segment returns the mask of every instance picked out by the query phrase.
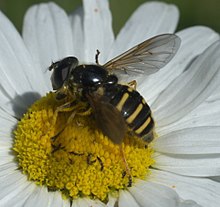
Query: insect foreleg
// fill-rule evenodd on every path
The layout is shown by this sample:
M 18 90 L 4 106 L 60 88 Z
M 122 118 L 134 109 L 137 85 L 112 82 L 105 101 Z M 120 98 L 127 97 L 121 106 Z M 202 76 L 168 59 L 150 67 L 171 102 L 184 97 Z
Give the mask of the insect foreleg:
M 75 114 L 75 110 L 74 110 L 76 105 L 76 101 L 70 101 L 56 108 L 56 109 L 54 113 L 55 114 L 53 120 L 52 126 L 55 126 L 56 124 L 57 118 L 59 113 L 62 112 L 69 112 L 73 111 L 69 118 L 68 119 L 67 124 L 52 137 L 51 140 L 53 142 L 55 142 L 56 138 L 64 131 L 66 127 L 70 122 L 69 120 L 71 116 L 71 121 L 74 118 Z
M 54 119 L 53 121 L 53 125 L 55 125 L 57 120 L 58 114 L 58 113 L 63 112 L 72 112 L 70 116 L 68 118 L 66 122 L 66 123 L 63 128 L 56 133 L 51 139 L 54 142 L 58 136 L 62 133 L 69 124 L 71 124 L 72 120 L 74 119 L 76 115 L 85 116 L 87 116 L 91 114 L 91 106 L 90 108 L 88 104 L 85 105 L 85 103 L 76 101 L 74 100 L 75 101 L 70 101 L 56 108 L 55 113 Z M 79 125 L 81 124 L 79 123 L 78 123 Z

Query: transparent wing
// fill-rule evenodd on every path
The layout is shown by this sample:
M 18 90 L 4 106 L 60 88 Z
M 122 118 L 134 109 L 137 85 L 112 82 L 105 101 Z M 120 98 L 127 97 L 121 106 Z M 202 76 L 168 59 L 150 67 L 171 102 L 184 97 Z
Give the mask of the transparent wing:
M 102 97 L 95 94 L 91 94 L 87 97 L 94 111 L 95 117 L 96 122 L 98 127 L 100 128 L 104 135 L 111 139 L 112 142 L 116 144 L 121 144 L 126 133 L 127 127 L 124 119 L 119 111 L 115 107 Z
M 154 73 L 167 64 L 173 57 L 176 53 L 181 43 L 181 39 L 177 36 L 173 34 L 164 34 L 162 35 L 156 36 L 141 43 L 135 46 L 124 53 L 114 58 L 105 64 L 104 67 L 108 70 L 113 71 L 118 70 L 127 74 L 138 73 L 143 73 L 147 75 Z

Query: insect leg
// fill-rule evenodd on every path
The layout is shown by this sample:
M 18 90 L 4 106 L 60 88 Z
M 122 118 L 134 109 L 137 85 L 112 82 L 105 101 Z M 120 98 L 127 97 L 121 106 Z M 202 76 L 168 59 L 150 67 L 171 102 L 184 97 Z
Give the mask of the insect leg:
M 128 85 L 129 86 L 135 90 L 136 90 L 137 86 L 137 84 L 136 80 L 133 80 L 129 82 Z
M 53 149 L 52 152 L 53 153 L 54 153 L 59 150 L 66 148 L 60 145 L 62 144 L 57 145 L 57 146 L 52 144 Z
M 84 110 L 80 112 L 77 112 L 77 115 L 83 116 L 87 116 L 91 114 L 92 110 L 92 109 L 88 104 L 88 107 Z
M 92 165 L 94 163 L 98 160 L 98 161 L 100 165 L 100 170 L 103 171 L 104 167 L 104 165 L 100 157 L 98 156 L 97 155 L 96 159 L 92 159 L 92 155 L 93 156 L 90 152 L 87 157 L 87 163 L 88 165 Z
M 83 156 L 84 154 L 85 153 L 81 153 L 72 151 L 68 153 L 76 156 Z
M 97 160 L 99 161 L 101 167 L 100 170 L 103 171 L 104 167 L 104 165 L 100 157 L 97 156 Z
M 122 158 L 125 166 L 126 174 L 128 175 L 129 183 L 128 181 L 128 186 L 126 187 L 131 187 L 132 185 L 132 177 L 130 169 L 126 160 L 126 158 L 121 144 L 119 147 Z
M 58 107 L 57 108 L 55 112 L 55 116 L 53 117 L 57 117 L 59 112 L 70 112 L 72 111 L 71 115 L 68 118 L 66 123 L 61 130 L 52 137 L 51 140 L 54 142 L 56 139 L 65 129 L 71 122 L 74 118 L 76 114 L 82 116 L 90 115 L 91 113 L 91 108 L 89 107 L 85 109 L 87 110 L 80 111 L 80 107 L 75 100 L 66 103 Z M 56 118 L 52 121 L 54 121 L 53 125 L 57 124 L 56 123 L 57 118 Z M 79 127 L 81 124 L 82 123 L 78 123 Z
M 80 109 L 77 110 L 77 113 L 75 110 L 73 113 L 68 119 L 67 123 L 70 123 L 73 119 L 76 114 L 80 116 L 89 116 L 91 114 L 92 110 L 92 108 L 88 105 L 86 109 L 84 111 L 84 109 L 80 111 Z M 77 125 L 83 127 L 81 126 L 85 126 L 79 121 L 77 121 Z
M 90 165 L 91 165 L 96 162 L 96 160 L 92 160 L 92 154 L 90 152 L 87 157 L 87 164 Z
M 74 112 L 70 115 L 71 119 L 72 120 L 75 115 L 75 111 L 73 111 L 76 108 L 74 107 L 76 103 L 75 101 L 70 101 L 72 102 L 68 102 L 56 108 L 55 112 L 53 113 L 55 114 L 52 125 L 55 125 L 57 120 L 58 113 L 61 112 L 67 112 L 72 111 Z M 54 142 L 59 135 L 64 131 L 66 127 L 70 122 L 70 121 L 68 122 L 67 120 L 67 124 L 58 132 L 51 138 L 51 141 Z

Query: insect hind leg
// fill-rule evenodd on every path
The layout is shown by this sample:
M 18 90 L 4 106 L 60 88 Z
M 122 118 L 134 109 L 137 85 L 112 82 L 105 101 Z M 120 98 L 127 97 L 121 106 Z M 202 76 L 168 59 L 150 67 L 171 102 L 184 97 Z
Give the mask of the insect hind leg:
M 128 179 L 129 181 L 127 187 L 131 187 L 132 185 L 132 177 L 130 169 L 126 160 L 126 159 L 123 148 L 122 149 L 122 145 L 120 145 L 119 148 L 123 161 L 123 162 L 125 166 L 125 170 L 127 175 L 128 175 Z

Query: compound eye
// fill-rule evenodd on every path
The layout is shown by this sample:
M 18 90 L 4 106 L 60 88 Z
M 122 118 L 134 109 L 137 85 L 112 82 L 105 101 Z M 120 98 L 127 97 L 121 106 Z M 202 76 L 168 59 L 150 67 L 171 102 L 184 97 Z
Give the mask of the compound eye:
M 51 77 L 51 81 L 53 89 L 53 90 L 57 90 L 62 87 L 64 83 L 67 79 L 69 75 L 70 68 L 69 67 L 59 68 L 61 67 L 54 69 L 52 74 Z
M 64 84 L 65 82 L 69 80 L 70 74 L 73 69 L 78 65 L 78 61 L 77 58 L 73 57 L 67 57 L 60 61 L 54 63 L 48 68 L 53 70 L 53 72 L 51 76 L 51 81 L 53 89 L 53 90 L 57 90 L 61 88 Z

